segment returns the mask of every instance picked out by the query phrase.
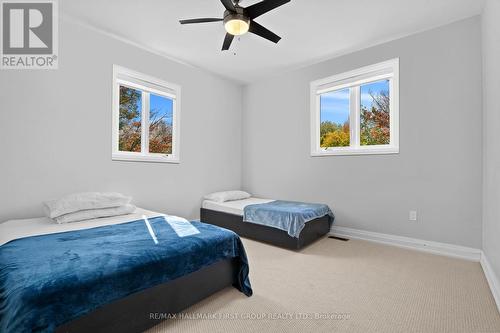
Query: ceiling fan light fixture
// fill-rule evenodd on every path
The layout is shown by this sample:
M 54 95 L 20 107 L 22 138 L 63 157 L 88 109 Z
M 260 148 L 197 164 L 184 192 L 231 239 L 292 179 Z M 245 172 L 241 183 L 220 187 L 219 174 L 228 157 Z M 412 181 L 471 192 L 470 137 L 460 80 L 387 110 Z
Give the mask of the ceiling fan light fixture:
M 261 37 L 274 43 L 278 43 L 281 38 L 255 21 L 254 19 L 291 1 L 292 0 L 263 0 L 246 7 L 241 7 L 239 4 L 242 0 L 220 0 L 225 9 L 223 18 L 216 18 L 212 17 L 180 20 L 180 24 L 189 24 L 213 22 L 218 22 L 223 21 L 226 32 L 222 46 L 222 51 L 226 51 L 230 49 L 231 44 L 235 36 L 243 35 L 248 32 Z
M 224 25 L 225 29 L 229 34 L 237 36 L 242 35 L 248 32 L 250 24 L 250 22 L 249 18 L 245 17 L 244 15 L 231 13 L 224 18 Z

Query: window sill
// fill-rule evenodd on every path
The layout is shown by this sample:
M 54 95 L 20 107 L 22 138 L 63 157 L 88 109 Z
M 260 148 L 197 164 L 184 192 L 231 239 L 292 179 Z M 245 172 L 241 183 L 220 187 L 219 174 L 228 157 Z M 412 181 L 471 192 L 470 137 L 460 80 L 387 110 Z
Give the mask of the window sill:
M 332 148 L 325 150 L 319 150 L 311 152 L 312 157 L 336 156 L 353 155 L 378 155 L 395 154 L 399 154 L 399 148 L 395 147 L 379 147 L 375 148 L 373 147 L 371 148 Z
M 157 154 L 141 155 L 143 154 L 133 154 L 113 153 L 112 158 L 113 161 L 119 161 L 140 162 L 163 163 L 179 164 L 180 160 L 172 156 Z

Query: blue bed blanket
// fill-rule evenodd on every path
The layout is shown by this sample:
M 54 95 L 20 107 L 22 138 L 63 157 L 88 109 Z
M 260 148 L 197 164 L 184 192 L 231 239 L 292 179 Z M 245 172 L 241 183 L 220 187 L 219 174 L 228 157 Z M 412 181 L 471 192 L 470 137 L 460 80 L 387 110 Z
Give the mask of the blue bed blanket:
M 252 293 L 248 275 L 249 271 L 247 258 L 240 238 L 233 232 L 214 226 L 198 222 L 168 222 L 168 217 L 157 217 L 121 224 L 17 239 L 0 246 L 0 332 L 53 332 L 56 327 L 86 314 L 103 305 L 137 292 L 183 276 L 222 260 L 236 258 L 239 265 L 239 271 L 235 287 L 249 297 Z
M 244 208 L 243 221 L 269 226 L 280 229 L 287 232 L 292 237 L 298 238 L 306 223 L 312 220 L 328 215 L 331 223 L 333 222 L 334 216 L 328 205 L 322 204 L 307 203 L 288 201 L 282 201 L 278 200 L 267 203 L 249 205 Z

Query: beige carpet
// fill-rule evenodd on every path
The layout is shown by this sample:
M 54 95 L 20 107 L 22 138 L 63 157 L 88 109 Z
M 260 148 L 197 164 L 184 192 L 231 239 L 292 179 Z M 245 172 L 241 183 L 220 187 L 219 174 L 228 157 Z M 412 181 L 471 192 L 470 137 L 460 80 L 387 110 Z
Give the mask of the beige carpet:
M 250 263 L 250 274 L 254 295 L 248 298 L 233 288 L 228 288 L 186 310 L 183 319 L 167 320 L 148 331 L 148 333 L 173 332 L 390 332 L 500 332 L 500 317 L 479 263 L 450 258 L 357 240 L 345 242 L 326 238 L 299 252 L 290 251 L 244 239 Z

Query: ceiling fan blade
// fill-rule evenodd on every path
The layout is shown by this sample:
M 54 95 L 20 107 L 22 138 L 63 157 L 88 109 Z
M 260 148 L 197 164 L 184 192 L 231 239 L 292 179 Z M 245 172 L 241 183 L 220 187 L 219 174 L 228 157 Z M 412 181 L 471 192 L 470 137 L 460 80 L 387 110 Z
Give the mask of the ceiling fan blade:
M 223 21 L 223 19 L 219 18 L 200 18 L 196 19 L 190 19 L 180 20 L 179 22 L 182 24 L 187 24 L 200 23 L 215 22 L 219 21 Z
M 245 14 L 251 19 L 253 19 L 278 7 L 283 5 L 291 1 L 292 0 L 264 0 L 260 2 L 245 8 Z
M 275 43 L 278 43 L 281 38 L 277 35 L 261 25 L 256 22 L 252 21 L 250 23 L 249 32 L 253 33 L 257 35 Z
M 231 44 L 235 36 L 228 33 L 227 32 L 223 43 L 222 50 L 229 50 Z
M 233 11 L 234 13 L 235 9 L 233 2 L 230 0 L 221 0 L 221 2 L 227 10 L 232 11 Z

